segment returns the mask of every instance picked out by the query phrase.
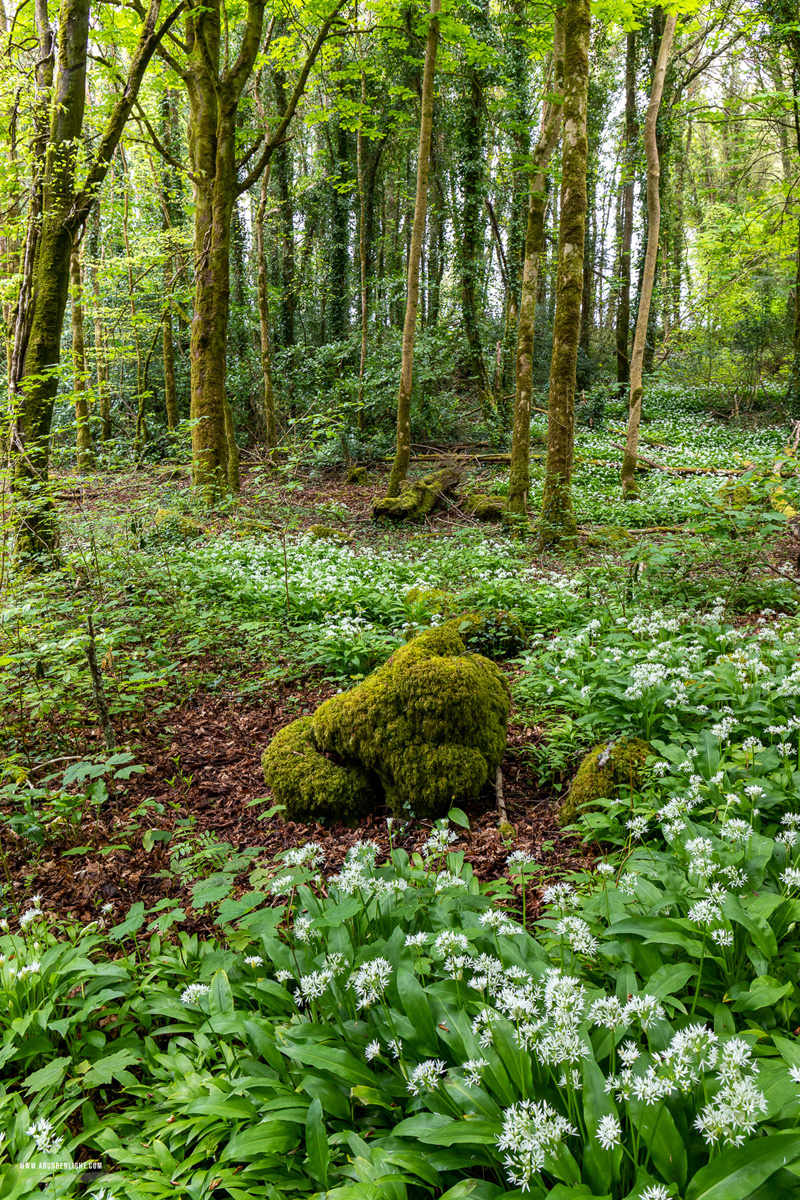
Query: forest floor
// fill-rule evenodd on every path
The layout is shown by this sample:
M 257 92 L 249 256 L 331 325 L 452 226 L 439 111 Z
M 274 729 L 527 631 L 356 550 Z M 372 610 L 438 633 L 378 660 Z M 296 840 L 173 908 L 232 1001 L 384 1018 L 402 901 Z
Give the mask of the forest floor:
M 731 432 L 711 422 L 701 438 L 668 405 L 646 430 L 665 468 L 645 474 L 639 503 L 618 502 L 614 446 L 622 431 L 613 420 L 579 434 L 576 487 L 582 546 L 567 559 L 543 555 L 533 541 L 512 543 L 498 526 L 483 526 L 466 516 L 457 499 L 416 527 L 382 528 L 369 518 L 372 501 L 384 493 L 387 464 L 371 464 L 366 485 L 348 485 L 340 468 L 277 472 L 262 464 L 245 465 L 242 493 L 233 504 L 210 514 L 197 509 L 186 466 L 174 463 L 130 471 L 56 477 L 67 566 L 42 594 L 23 590 L 6 615 L 10 649 L 2 701 L 10 717 L 1 800 L 4 868 L 17 896 L 40 893 L 49 910 L 88 921 L 105 902 L 121 914 L 139 901 L 156 914 L 159 929 L 180 920 L 189 928 L 206 929 L 215 914 L 192 890 L 233 856 L 247 851 L 230 897 L 246 894 L 280 851 L 313 838 L 323 844 L 329 866 L 337 867 L 354 841 L 368 837 L 388 851 L 387 811 L 378 809 L 356 827 L 309 827 L 260 817 L 270 805 L 259 761 L 274 733 L 380 663 L 402 639 L 402 626 L 424 626 L 436 612 L 438 595 L 455 598 L 455 611 L 488 605 L 517 615 L 534 641 L 574 622 L 576 613 L 616 602 L 631 587 L 631 562 L 666 599 L 726 587 L 741 569 L 741 548 L 724 564 L 713 536 L 693 543 L 691 570 L 675 576 L 674 563 L 686 560 L 686 541 L 670 533 L 684 525 L 692 538 L 698 510 L 751 455 L 776 453 L 786 435 L 780 427 Z M 512 838 L 500 834 L 492 787 L 468 808 L 469 825 L 456 844 L 483 880 L 502 877 L 510 847 L 530 853 L 540 865 L 536 885 L 585 858 L 581 845 L 558 830 L 557 805 L 587 743 L 578 729 L 567 734 L 567 748 L 549 749 L 554 729 L 517 695 L 502 771 Z M 412 468 L 418 475 L 450 461 L 463 471 L 465 489 L 504 492 L 508 465 L 491 450 L 424 446 Z M 85 660 L 85 611 L 92 611 L 119 750 L 130 756 L 117 776 L 101 736 Z M 421 848 L 432 823 L 411 821 L 392 840 L 411 852 Z M 343 634 L 336 614 L 349 614 L 364 625 L 360 633 Z M 320 524 L 341 536 L 317 541 L 307 531 Z M 794 570 L 789 553 L 769 551 L 787 575 Z M 778 576 L 754 588 L 753 603 L 777 586 Z M 71 778 L 65 762 L 96 771 Z M 533 508 L 542 469 L 534 459 Z M 763 575 L 751 554 L 744 573 Z M 186 537 L 178 521 L 197 522 Z M 748 608 L 747 582 L 738 607 Z M 101 780 L 99 796 L 86 781 Z

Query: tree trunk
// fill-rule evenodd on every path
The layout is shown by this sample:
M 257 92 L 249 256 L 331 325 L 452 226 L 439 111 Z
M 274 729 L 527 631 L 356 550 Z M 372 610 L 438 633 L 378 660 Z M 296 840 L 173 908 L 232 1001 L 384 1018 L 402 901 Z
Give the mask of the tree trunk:
M 48 24 L 46 0 L 37 0 L 35 8 L 39 45 L 36 75 L 42 118 L 34 144 L 34 181 L 30 203 L 23 270 L 16 317 L 11 382 L 17 408 L 11 437 L 14 552 L 18 561 L 42 564 L 55 550 L 56 529 L 48 488 L 49 437 L 58 379 L 61 335 L 69 290 L 71 253 L 89 215 L 136 97 L 141 80 L 161 33 L 155 32 L 160 0 L 151 0 L 125 85 L 115 103 L 78 194 L 75 181 L 76 159 L 85 109 L 90 0 L 62 0 L 58 21 L 58 75 L 52 88 L 52 32 Z
M 625 104 L 625 152 L 622 171 L 624 179 L 622 199 L 622 239 L 620 251 L 619 286 L 616 331 L 617 381 L 619 385 L 627 385 L 630 378 L 630 362 L 629 355 L 631 260 L 635 187 L 635 161 L 638 132 L 635 89 L 636 79 L 636 33 L 629 32 L 626 39 Z
M 427 212 L 428 184 L 434 93 L 434 72 L 439 33 L 439 16 L 442 0 L 430 0 L 430 19 L 427 38 L 423 77 L 416 191 L 413 225 L 408 257 L 407 296 L 403 334 L 400 383 L 398 397 L 397 424 L 397 444 L 387 493 L 391 498 L 399 494 L 400 484 L 407 476 L 410 454 L 410 419 L 415 331 L 419 297 L 419 267 Z
M 548 406 L 548 449 L 540 533 L 543 546 L 573 538 L 577 533 L 571 491 L 573 461 L 575 388 L 583 277 L 583 258 L 587 201 L 587 119 L 589 74 L 590 0 L 566 0 L 564 12 L 565 38 L 562 174 L 557 287 Z
M 281 286 L 280 305 L 276 326 L 276 340 L 281 347 L 292 347 L 295 343 L 295 320 L 296 298 L 294 228 L 294 215 L 292 203 L 292 168 L 291 147 L 286 145 L 278 148 L 274 155 L 274 173 L 279 201 L 277 214 L 280 244 L 280 274 Z M 286 93 L 286 77 L 284 71 L 276 71 L 274 81 L 277 111 L 280 117 L 285 116 L 288 105 Z
M 543 104 L 540 136 L 533 157 L 533 172 L 531 177 L 516 353 L 516 374 L 508 505 L 508 513 L 522 519 L 526 515 L 530 480 L 530 431 L 533 379 L 533 349 L 538 286 L 539 264 L 543 245 L 547 201 L 546 184 L 548 164 L 558 140 L 561 124 L 564 77 L 564 28 L 560 10 L 555 10 L 553 64 L 551 88 L 554 95 Z
M 262 177 L 260 200 L 255 220 L 255 227 L 257 260 L 260 345 L 264 395 L 263 400 L 263 412 L 266 448 L 273 450 L 277 444 L 274 394 L 272 378 L 268 273 L 264 239 L 264 228 L 269 180 L 269 167 Z
M 458 260 L 462 317 L 467 346 L 467 359 L 465 365 L 469 374 L 477 381 L 478 399 L 485 418 L 491 416 L 494 406 L 479 330 L 477 298 L 484 228 L 483 216 L 486 168 L 486 147 L 485 110 L 481 71 L 475 65 L 469 69 L 469 90 L 464 90 L 462 149 L 460 168 L 463 203 L 460 225 L 460 243 Z
M 89 409 L 87 397 L 84 316 L 82 297 L 82 277 L 80 244 L 75 244 L 72 250 L 70 266 L 71 284 L 71 313 L 73 390 L 76 421 L 76 455 L 78 472 L 82 474 L 94 465 L 94 448 L 89 421 Z
M 635 475 L 643 390 L 642 381 L 645 347 L 657 261 L 660 225 L 659 158 L 656 136 L 656 125 L 661 102 L 665 76 L 678 16 L 674 15 L 667 16 L 660 45 L 645 122 L 644 139 L 647 170 L 647 199 L 648 225 L 647 244 L 630 370 L 630 404 L 626 444 L 621 475 L 623 498 L 634 499 L 637 494 Z
M 110 382 L 108 358 L 102 315 L 102 300 L 99 273 L 103 258 L 101 239 L 100 201 L 94 206 L 90 247 L 91 255 L 90 275 L 92 288 L 95 364 L 97 383 L 98 404 L 101 421 L 102 438 L 104 442 L 112 438 L 112 430 L 110 404 Z

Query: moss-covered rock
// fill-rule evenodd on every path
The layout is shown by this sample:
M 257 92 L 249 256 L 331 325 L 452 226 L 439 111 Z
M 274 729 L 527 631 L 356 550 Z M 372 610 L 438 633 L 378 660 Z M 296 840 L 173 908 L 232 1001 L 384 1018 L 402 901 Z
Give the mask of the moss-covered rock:
M 193 539 L 204 535 L 204 528 L 190 517 L 174 509 L 158 509 L 155 514 L 154 523 L 159 541 L 170 541 L 174 542 Z
M 332 540 L 340 543 L 348 540 L 347 536 L 340 530 L 324 524 L 314 524 L 308 527 L 308 533 L 314 538 L 320 540 Z
M 650 746 L 642 739 L 624 739 L 603 743 L 595 747 L 583 760 L 580 766 L 558 815 L 559 825 L 569 825 L 583 812 L 596 808 L 598 800 L 616 798 L 621 787 L 641 787 L 643 769 L 648 755 L 652 753 Z
M 478 520 L 488 522 L 498 522 L 502 520 L 505 514 L 508 502 L 507 497 L 474 493 L 469 493 L 466 498 L 464 505 L 464 511 L 470 516 Z
M 396 497 L 384 497 L 375 501 L 372 507 L 372 519 L 385 518 L 396 521 L 418 521 L 433 512 L 456 487 L 460 479 L 460 473 L 451 468 L 443 468 L 440 470 L 429 474 L 416 481 L 404 481 L 402 485 L 400 495 Z
M 268 748 L 262 760 L 267 783 L 293 819 L 327 818 L 339 821 L 358 809 L 366 792 L 366 803 L 384 800 L 397 815 L 421 817 L 442 816 L 452 805 L 476 796 L 487 780 L 494 778 L 504 752 L 510 703 L 507 681 L 493 662 L 469 651 L 451 623 L 425 632 L 403 647 L 359 685 L 324 702 L 311 718 L 304 718 L 283 730 Z M 355 775 L 354 791 L 348 790 L 342 779 Z
M 348 471 L 346 475 L 346 483 L 352 485 L 362 485 L 368 483 L 368 472 L 366 466 L 353 466 Z
M 354 766 L 348 768 L 338 765 L 319 753 L 313 739 L 311 715 L 293 722 L 277 733 L 262 756 L 262 767 L 276 802 L 286 805 L 286 819 L 308 822 L 324 820 L 333 813 L 339 821 L 346 822 L 357 817 L 369 808 L 371 789 L 365 773 Z
M 488 611 L 464 613 L 454 618 L 448 623 L 454 627 L 468 649 L 474 651 L 494 660 L 510 658 L 520 653 L 528 641 L 524 629 L 518 620 L 509 612 L 502 610 L 488 610 Z
M 636 543 L 638 535 L 634 532 L 624 527 L 611 525 L 609 526 L 597 526 L 584 540 L 584 546 L 591 548 L 606 548 L 621 549 Z

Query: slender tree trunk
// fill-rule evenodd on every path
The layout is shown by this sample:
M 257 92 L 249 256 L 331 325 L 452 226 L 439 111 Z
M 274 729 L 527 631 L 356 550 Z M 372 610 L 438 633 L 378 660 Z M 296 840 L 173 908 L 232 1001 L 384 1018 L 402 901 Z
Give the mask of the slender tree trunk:
M 112 430 L 110 404 L 110 380 L 108 358 L 102 314 L 102 298 L 100 284 L 100 269 L 103 259 L 101 233 L 100 204 L 97 200 L 93 212 L 91 240 L 90 244 L 91 258 L 90 272 L 92 289 L 95 362 L 99 413 L 101 421 L 102 441 L 109 441 L 112 436 Z
M 278 148 L 274 155 L 274 174 L 278 195 L 278 222 L 280 245 L 280 272 L 281 282 L 280 305 L 277 321 L 276 336 L 279 345 L 285 347 L 295 346 L 295 320 L 296 298 L 294 224 L 294 214 L 292 202 L 292 168 L 291 147 L 287 145 Z M 274 80 L 277 111 L 282 118 L 287 112 L 286 77 L 284 72 L 276 70 Z
M 574 409 L 577 359 L 583 279 L 583 258 L 587 201 L 587 123 L 589 64 L 589 45 L 591 21 L 589 0 L 566 0 L 564 12 L 565 38 L 562 175 L 557 287 L 548 406 L 548 449 L 540 532 L 542 544 L 550 544 L 573 538 L 576 532 L 571 490 L 574 438 Z
M 272 362 L 270 333 L 269 282 L 264 237 L 264 228 L 269 182 L 269 167 L 262 176 L 260 199 L 255 221 L 256 248 L 257 256 L 259 323 L 261 360 L 263 383 L 263 413 L 265 433 L 265 444 L 270 451 L 277 445 L 274 393 L 272 377 Z
M 658 254 L 661 209 L 659 191 L 659 157 L 656 136 L 656 125 L 662 97 L 665 77 L 677 20 L 675 14 L 666 17 L 653 79 L 650 100 L 645 121 L 644 140 L 647 169 L 647 192 L 648 226 L 647 244 L 630 370 L 630 404 L 626 444 L 621 475 L 623 498 L 635 498 L 637 493 L 635 477 L 643 390 L 642 381 L 645 347 Z
M 82 474 L 94 465 L 94 448 L 89 421 L 85 345 L 84 314 L 82 298 L 83 293 L 80 244 L 75 244 L 72 250 L 70 266 L 71 284 L 71 312 L 73 391 L 76 422 L 76 455 L 78 472 Z
M 626 39 L 625 108 L 625 152 L 622 171 L 624 181 L 622 193 L 622 238 L 620 252 L 619 287 L 616 329 L 617 381 L 619 385 L 627 385 L 630 377 L 629 343 L 630 317 L 631 258 L 635 191 L 635 160 L 638 131 L 636 112 L 636 33 L 629 32 Z
M 415 331 L 419 297 L 419 268 L 427 212 L 428 182 L 434 95 L 434 73 L 439 34 L 439 16 L 442 0 L 430 0 L 430 21 L 428 30 L 423 77 L 415 207 L 408 261 L 407 296 L 403 335 L 400 383 L 398 397 L 397 426 L 397 445 L 387 493 L 391 497 L 399 495 L 401 482 L 406 478 L 410 456 L 410 419 Z
M 485 418 L 491 415 L 494 404 L 479 331 L 477 296 L 482 250 L 484 224 L 483 217 L 486 168 L 486 134 L 485 109 L 481 71 L 473 65 L 469 70 L 470 88 L 464 95 L 465 110 L 463 114 L 462 159 L 460 165 L 463 205 L 460 223 L 459 271 L 461 308 L 467 347 L 466 369 L 477 382 L 478 399 Z
M 509 514 L 521 519 L 526 515 L 530 477 L 530 432 L 533 380 L 533 349 L 538 286 L 539 266 L 543 244 L 547 201 L 546 184 L 549 161 L 557 144 L 561 126 L 564 79 L 564 29 L 561 11 L 556 9 L 554 29 L 553 69 L 551 86 L 553 97 L 544 102 L 540 135 L 533 157 L 533 172 L 531 177 L 517 341 L 515 394 L 513 420 L 508 507 Z

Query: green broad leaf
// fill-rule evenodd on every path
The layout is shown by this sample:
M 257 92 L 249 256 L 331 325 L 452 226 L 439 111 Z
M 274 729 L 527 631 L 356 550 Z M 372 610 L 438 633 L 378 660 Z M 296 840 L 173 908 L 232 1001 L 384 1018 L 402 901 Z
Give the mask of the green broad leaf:
M 685 1182 L 687 1175 L 687 1155 L 685 1142 L 678 1129 L 671 1113 L 664 1103 L 651 1107 L 639 1102 L 631 1102 L 630 1109 L 632 1119 L 638 1130 L 643 1144 L 646 1148 L 654 1165 L 665 1179 L 674 1181 L 681 1185 Z
M 441 1187 L 441 1176 L 430 1164 L 426 1154 L 409 1150 L 392 1150 L 386 1153 L 386 1161 L 392 1165 L 417 1176 L 436 1189 Z
M 229 896 L 234 886 L 234 875 L 224 872 L 215 872 L 206 879 L 198 882 L 192 887 L 192 907 L 198 911 L 210 905 L 215 904 Z
M 398 992 L 404 1011 L 413 1025 L 422 1045 L 423 1052 L 432 1056 L 438 1052 L 438 1040 L 429 1000 L 417 979 L 411 972 L 405 969 L 399 969 L 396 979 Z
M 284 1156 L 288 1151 L 298 1149 L 298 1132 L 285 1122 L 275 1119 L 270 1119 L 240 1131 L 233 1136 L 224 1148 L 219 1158 L 219 1163 L 257 1160 L 263 1158 Z
M 609 1151 L 602 1147 L 596 1136 L 601 1119 L 606 1116 L 618 1116 L 612 1097 L 604 1089 L 605 1077 L 594 1059 L 586 1057 L 582 1063 L 584 1115 L 588 1137 L 588 1143 L 585 1148 L 583 1165 L 586 1178 L 592 1186 L 600 1188 L 611 1179 L 618 1179 L 623 1150 L 620 1145 Z
M 327 1071 L 337 1079 L 353 1085 L 365 1084 L 372 1087 L 374 1080 L 373 1073 L 366 1064 L 361 1062 L 344 1049 L 328 1047 L 300 1046 L 291 1048 L 290 1056 L 303 1064 Z
M 136 1078 L 126 1068 L 130 1065 L 139 1061 L 140 1057 L 131 1050 L 126 1048 L 117 1051 L 93 1063 L 88 1071 L 84 1074 L 82 1082 L 85 1088 L 101 1086 L 110 1084 L 113 1080 L 129 1084 L 136 1084 Z
M 230 924 L 250 912 L 265 899 L 265 893 L 259 892 L 250 892 L 238 899 L 225 898 L 219 905 L 217 918 L 215 924 Z
M 323 1119 L 322 1106 L 319 1098 L 315 1098 L 309 1106 L 306 1122 L 306 1151 L 311 1173 L 314 1178 L 323 1188 L 327 1188 L 328 1174 L 328 1168 L 330 1156 L 328 1140 Z
M 115 941 L 119 941 L 135 933 L 140 929 L 144 922 L 145 916 L 145 907 L 143 902 L 138 902 L 131 907 L 125 920 L 121 923 L 113 927 L 109 932 L 109 938 Z
M 234 1011 L 234 1001 L 227 973 L 223 970 L 218 970 L 212 978 L 209 995 L 209 1010 L 212 1016 L 225 1015 L 231 1015 Z
M 581 1184 L 575 1185 L 560 1183 L 546 1193 L 547 1200 L 612 1200 L 611 1193 L 597 1193 L 591 1190 L 587 1185 Z
M 770 961 L 778 955 L 777 939 L 772 929 L 764 918 L 756 914 L 746 911 L 743 905 L 735 895 L 729 893 L 722 902 L 721 906 L 724 913 L 730 920 L 743 926 L 751 935 L 754 942 Z
M 686 963 L 664 965 L 647 979 L 646 989 L 647 993 L 659 999 L 663 999 L 678 992 L 685 986 L 687 982 L 698 974 L 698 968 Z
M 500 1130 L 500 1122 L 490 1122 L 480 1118 L 455 1120 L 446 1117 L 443 1123 L 432 1123 L 429 1118 L 438 1114 L 421 1114 L 400 1122 L 393 1131 L 395 1136 L 414 1137 L 426 1144 L 441 1146 L 449 1146 L 458 1144 L 493 1145 Z
M 461 1181 L 441 1195 L 440 1200 L 495 1200 L 500 1196 L 507 1197 L 512 1194 L 495 1184 L 483 1179 L 468 1179 Z
M 792 992 L 794 986 L 790 983 L 782 984 L 768 976 L 762 976 L 752 981 L 750 989 L 738 997 L 732 1006 L 733 1012 L 754 1012 L 773 1007 L 778 1001 Z
M 70 1056 L 66 1056 L 54 1059 L 45 1066 L 25 1078 L 24 1091 L 32 1093 L 38 1093 L 61 1083 L 66 1074 L 68 1067 L 72 1060 Z
M 695 1175 L 689 1184 L 684 1200 L 745 1200 L 774 1174 L 800 1158 L 800 1132 L 779 1132 L 752 1141 L 741 1147 L 728 1148 Z
M 465 829 L 469 829 L 470 825 L 469 819 L 462 809 L 456 807 L 449 809 L 447 816 L 451 822 Z
M 377 1088 L 359 1085 L 351 1088 L 350 1095 L 351 1099 L 364 1106 L 370 1106 L 381 1107 L 390 1110 L 396 1110 L 398 1106 L 388 1098 Z
M 691 954 L 699 957 L 702 952 L 702 942 L 695 937 L 676 920 L 669 918 L 642 917 L 620 921 L 609 927 L 608 936 L 615 939 L 625 935 L 636 935 L 642 937 L 646 943 L 656 943 L 681 946 Z

